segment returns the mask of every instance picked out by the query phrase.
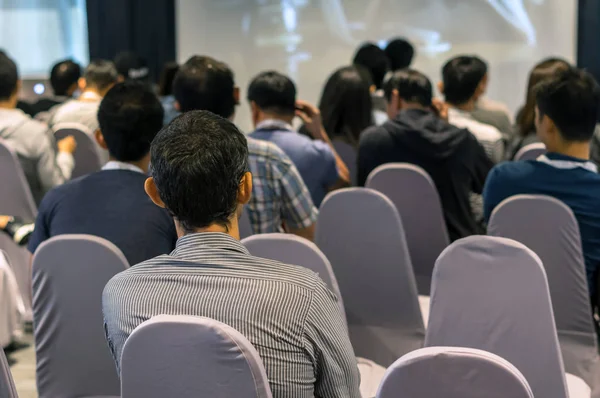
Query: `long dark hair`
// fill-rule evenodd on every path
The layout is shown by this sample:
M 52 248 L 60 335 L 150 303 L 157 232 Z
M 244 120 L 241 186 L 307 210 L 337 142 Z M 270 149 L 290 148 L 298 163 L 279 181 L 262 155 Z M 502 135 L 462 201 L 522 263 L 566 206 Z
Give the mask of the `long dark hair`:
M 319 105 L 325 130 L 332 139 L 339 139 L 357 147 L 361 132 L 373 124 L 372 103 L 369 82 L 364 79 L 356 66 L 348 66 L 337 70 L 328 78 L 322 93 Z

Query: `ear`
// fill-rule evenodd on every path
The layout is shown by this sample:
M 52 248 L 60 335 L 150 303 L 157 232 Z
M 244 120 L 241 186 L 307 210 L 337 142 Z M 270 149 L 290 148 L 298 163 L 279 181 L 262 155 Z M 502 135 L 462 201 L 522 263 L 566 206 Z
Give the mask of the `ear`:
M 239 87 L 235 86 L 233 92 L 233 96 L 235 103 L 235 105 L 239 105 L 240 103 L 240 91 Z
M 393 89 L 391 95 L 391 97 L 387 105 L 387 112 L 389 119 L 394 119 L 398 113 L 401 107 L 401 103 L 399 95 L 399 91 L 397 89 Z
M 174 108 L 179 112 L 181 112 L 181 107 L 178 101 L 175 101 L 174 104 Z
M 253 184 L 252 181 L 252 175 L 250 172 L 246 172 L 243 177 L 239 185 L 238 190 L 237 201 L 239 205 L 244 205 L 248 203 L 251 197 Z
M 104 149 L 107 150 L 108 150 L 108 148 L 106 142 L 102 133 L 100 129 L 97 129 L 94 133 L 95 139 L 99 146 Z
M 165 204 L 160 197 L 160 195 L 155 183 L 152 177 L 148 177 L 150 178 L 147 178 L 144 185 L 145 191 L 150 198 L 153 202 L 153 203 L 162 208 L 166 208 Z
M 370 93 L 372 94 L 376 92 L 377 90 L 377 89 L 376 85 L 371 85 L 369 88 Z
M 87 85 L 86 79 L 84 77 L 80 77 L 78 80 L 78 86 L 81 91 L 85 90 L 85 89 Z
M 438 91 L 442 94 L 444 94 L 444 85 L 442 81 L 439 81 L 437 84 Z

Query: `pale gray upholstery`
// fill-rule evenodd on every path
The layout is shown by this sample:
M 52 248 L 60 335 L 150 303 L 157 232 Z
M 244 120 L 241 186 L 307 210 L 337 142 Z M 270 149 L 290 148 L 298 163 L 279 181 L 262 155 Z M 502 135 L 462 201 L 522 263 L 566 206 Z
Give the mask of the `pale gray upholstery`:
M 72 173 L 71 180 L 100 170 L 102 166 L 102 162 L 100 158 L 99 148 L 98 144 L 94 141 L 93 134 L 85 125 L 74 123 L 61 123 L 53 126 L 54 135 L 57 141 L 68 136 L 73 136 L 77 144 L 76 150 L 73 154 L 75 165 Z
M 257 352 L 248 340 L 236 330 L 225 324 L 209 318 L 179 315 L 159 315 L 139 325 L 132 333 L 124 345 L 121 363 L 122 398 L 208 397 L 213 398 L 271 398 L 271 393 L 266 373 L 262 362 Z
M 378 364 L 387 367 L 401 356 L 422 346 L 424 335 L 423 320 L 420 311 L 415 280 L 401 220 L 395 205 L 383 194 L 367 188 L 352 188 L 334 191 L 322 203 L 317 224 L 316 243 L 330 261 L 336 276 L 344 302 L 351 340 L 357 356 L 372 360 Z
M 338 140 L 334 140 L 332 141 L 334 148 L 347 167 L 349 172 L 352 186 L 357 186 L 357 150 L 351 145 L 345 142 Z
M 19 398 L 15 387 L 10 369 L 6 358 L 3 350 L 0 350 L 0 398 Z
M 498 356 L 488 352 L 476 349 L 456 347 L 428 347 L 407 354 L 398 360 L 387 370 L 376 398 L 435 398 L 535 398 L 525 378 L 514 365 Z
M 419 294 L 428 296 L 430 293 L 431 277 L 436 259 L 439 255 L 450 243 L 440 199 L 434 183 L 426 171 L 415 165 L 403 163 L 393 163 L 380 166 L 370 173 L 365 186 L 374 189 L 386 195 L 394 204 L 400 214 L 404 228 L 413 266 Z
M 253 235 L 253 231 L 249 216 L 246 209 L 244 208 L 241 215 L 238 223 L 239 227 L 240 239 L 243 239 L 249 237 Z
M 0 349 L 5 347 L 15 340 L 19 339 L 23 336 L 25 316 L 25 309 L 15 276 L 3 251 L 0 250 Z
M 524 160 L 536 160 L 539 156 L 544 155 L 547 151 L 545 144 L 541 143 L 533 143 L 525 146 L 520 149 L 516 154 L 514 158 L 515 161 Z
M 122 252 L 113 244 L 102 238 L 86 235 L 61 235 L 50 239 L 41 244 L 36 251 L 33 262 L 33 290 L 34 332 L 37 361 L 37 385 L 40 397 L 74 397 L 119 396 L 120 390 L 115 364 L 104 337 L 102 307 L 102 293 L 105 285 L 115 275 L 129 266 Z

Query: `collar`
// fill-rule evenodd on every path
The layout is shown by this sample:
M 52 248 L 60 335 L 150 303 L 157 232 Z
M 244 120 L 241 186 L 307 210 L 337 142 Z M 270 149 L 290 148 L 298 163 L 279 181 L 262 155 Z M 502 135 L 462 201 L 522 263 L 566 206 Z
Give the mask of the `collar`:
M 88 91 L 86 91 L 81 94 L 78 99 L 79 101 L 83 101 L 90 102 L 98 101 L 98 102 L 102 100 L 102 97 L 98 94 L 94 92 Z
M 472 116 L 469 112 L 457 108 L 451 107 L 448 110 L 448 114 L 449 118 L 455 117 L 474 120 Z
M 277 130 L 294 131 L 293 126 L 281 120 L 273 119 L 266 119 L 257 124 L 256 130 Z
M 581 168 L 585 169 L 594 173 L 598 173 L 598 168 L 593 162 L 557 153 L 548 153 L 537 158 L 537 161 L 545 163 L 553 167 L 561 169 L 570 169 Z
M 176 246 L 171 255 L 175 257 L 179 257 L 185 259 L 192 259 L 198 255 L 201 255 L 202 250 L 213 249 L 225 250 L 240 253 L 238 254 L 251 255 L 248 250 L 242 243 L 226 233 L 208 232 L 202 232 L 185 235 L 177 240 Z
M 127 170 L 144 174 L 146 174 L 142 169 L 132 164 L 113 160 L 106 163 L 102 168 L 102 170 Z

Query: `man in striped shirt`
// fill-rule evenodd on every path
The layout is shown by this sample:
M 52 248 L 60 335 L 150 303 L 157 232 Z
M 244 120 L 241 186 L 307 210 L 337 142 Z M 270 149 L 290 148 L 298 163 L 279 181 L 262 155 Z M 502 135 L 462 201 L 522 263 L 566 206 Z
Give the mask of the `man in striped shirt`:
M 252 189 L 252 175 L 248 171 L 248 147 L 244 135 L 229 121 L 206 111 L 191 111 L 179 117 L 161 131 L 153 141 L 151 150 L 152 176 L 146 182 L 146 191 L 156 204 L 169 210 L 175 219 L 179 238 L 174 252 L 139 264 L 115 276 L 106 286 L 103 296 L 103 308 L 107 340 L 119 369 L 123 345 L 135 327 L 151 317 L 161 314 L 183 314 L 209 317 L 230 325 L 244 334 L 255 347 L 264 363 L 274 398 L 360 397 L 358 367 L 343 318 L 335 296 L 316 274 L 306 269 L 251 256 L 239 241 L 238 219 L 244 205 L 249 201 Z

